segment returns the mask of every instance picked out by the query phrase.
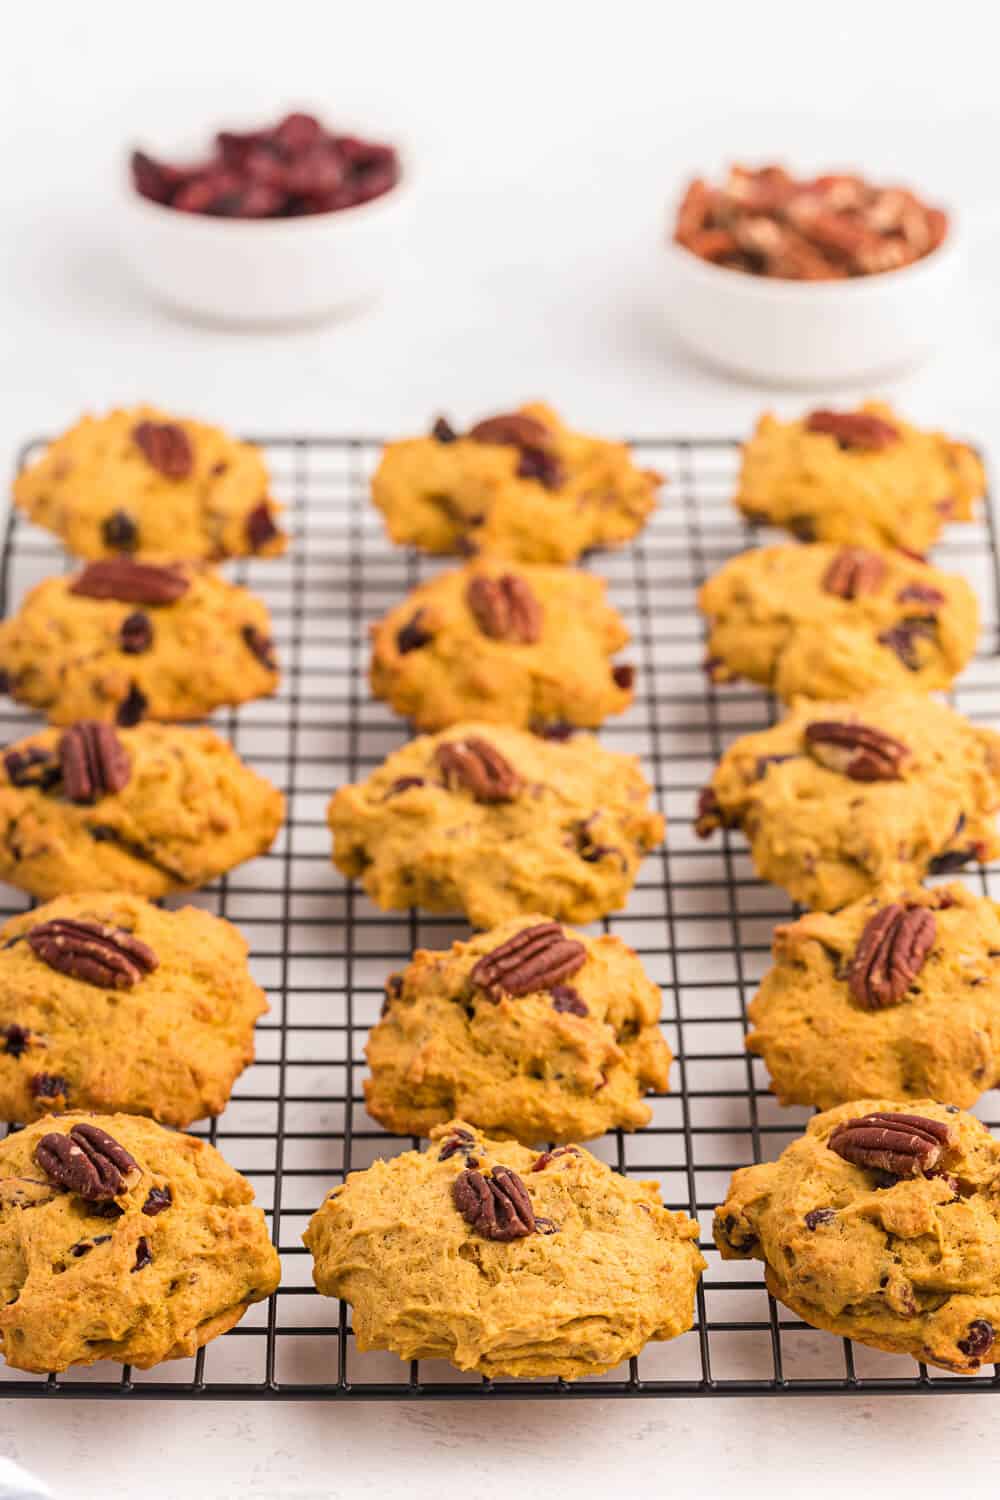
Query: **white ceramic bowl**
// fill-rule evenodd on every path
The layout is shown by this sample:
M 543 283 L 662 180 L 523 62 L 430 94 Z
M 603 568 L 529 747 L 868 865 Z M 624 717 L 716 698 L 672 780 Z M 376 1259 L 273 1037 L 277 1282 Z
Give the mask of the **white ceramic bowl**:
M 766 278 L 711 264 L 671 240 L 665 247 L 664 313 L 675 336 L 691 351 L 713 366 L 754 382 L 794 386 L 824 386 L 867 382 L 921 362 L 944 340 L 954 316 L 955 294 L 962 257 L 953 222 L 943 245 L 912 265 L 894 271 L 842 281 L 808 283 Z
M 395 277 L 404 247 L 413 199 L 413 174 L 411 160 L 400 150 L 400 179 L 390 191 L 365 203 L 338 211 L 285 219 L 227 219 L 178 211 L 143 198 L 132 186 L 127 160 L 121 166 L 122 183 L 119 195 L 119 244 L 135 275 L 159 301 L 202 322 L 264 327 L 310 323 L 347 313 L 375 299 Z M 185 152 L 154 151 L 167 160 L 185 159 Z

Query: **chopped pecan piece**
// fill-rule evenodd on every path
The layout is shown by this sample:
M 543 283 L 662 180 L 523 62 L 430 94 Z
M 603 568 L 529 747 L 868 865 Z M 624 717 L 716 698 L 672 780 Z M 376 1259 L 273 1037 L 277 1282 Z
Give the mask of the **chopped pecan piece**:
M 898 1178 L 926 1175 L 938 1164 L 944 1151 L 955 1143 L 955 1131 L 948 1125 L 922 1116 L 890 1112 L 876 1112 L 865 1116 L 843 1122 L 831 1133 L 827 1143 L 830 1149 L 847 1161 L 858 1166 L 888 1173 Z
M 539 1155 L 531 1167 L 531 1172 L 537 1172 L 547 1169 L 552 1162 L 563 1157 L 580 1155 L 579 1148 L 574 1145 L 565 1145 L 556 1147 Z
M 65 731 L 59 743 L 59 755 L 64 794 L 69 801 L 79 804 L 91 804 L 105 796 L 116 794 L 128 784 L 131 774 L 131 762 L 128 752 L 112 726 L 101 722 L 81 721 Z
M 533 590 L 523 578 L 509 572 L 497 577 L 478 575 L 471 579 L 466 590 L 467 604 L 481 631 L 489 638 L 519 644 L 531 644 L 539 641 L 543 623 L 543 610 Z
M 455 1180 L 452 1191 L 455 1207 L 476 1233 L 487 1239 L 500 1242 L 509 1242 L 535 1232 L 535 1217 L 530 1197 L 520 1177 L 510 1169 L 497 1165 L 488 1176 L 476 1170 L 464 1170 Z
M 4 756 L 4 765 L 11 785 L 17 787 L 35 786 L 46 792 L 59 781 L 62 773 L 58 759 L 48 751 L 38 747 L 30 747 L 24 751 L 10 750 Z
M 573 986 L 565 984 L 557 984 L 548 988 L 551 995 L 553 1007 L 556 1012 L 567 1013 L 580 1017 L 586 1017 L 589 1013 L 589 1009 L 586 1003 Z
M 149 605 L 165 605 L 175 602 L 187 592 L 191 581 L 181 567 L 137 562 L 129 558 L 121 557 L 88 563 L 69 585 L 69 593 L 97 599 Z
M 933 586 L 917 582 L 911 582 L 900 589 L 896 596 L 896 601 L 900 603 L 919 603 L 931 606 L 936 606 L 946 602 L 946 595 Z
M 811 412 L 805 419 L 805 430 L 834 437 L 841 448 L 874 451 L 881 451 L 900 439 L 900 432 L 892 424 L 869 412 L 838 412 L 824 409 Z
M 121 727 L 133 727 L 142 720 L 148 707 L 148 700 L 136 683 L 132 682 L 125 698 L 121 700 L 116 711 L 115 722 Z
M 31 1077 L 30 1088 L 33 1097 L 53 1101 L 59 1099 L 68 1100 L 69 1094 L 69 1082 L 64 1076 L 45 1072 L 38 1072 Z
M 880 730 L 856 723 L 839 721 L 816 721 L 806 726 L 804 737 L 808 749 L 818 763 L 828 769 L 862 782 L 901 779 L 901 770 L 910 753 L 905 744 Z
M 466 435 L 473 441 L 517 447 L 520 451 L 518 474 L 524 478 L 534 478 L 550 489 L 558 488 L 564 480 L 563 468 L 554 450 L 553 434 L 543 423 L 526 413 L 514 412 L 483 420 L 472 427 Z
M 454 740 L 438 746 L 435 752 L 435 758 L 444 775 L 446 785 L 450 788 L 458 787 L 470 791 L 477 802 L 492 804 L 508 802 L 516 798 L 522 787 L 522 779 L 502 754 L 487 742 L 477 737 L 464 740 Z
M 167 478 L 178 480 L 188 477 L 193 470 L 194 458 L 192 446 L 185 430 L 176 423 L 155 423 L 145 420 L 133 429 L 132 437 L 149 464 Z
M 718 827 L 728 827 L 729 823 L 716 794 L 710 786 L 706 786 L 699 792 L 694 823 L 695 834 L 700 838 L 708 838 Z
M 41 1138 L 35 1148 L 34 1160 L 55 1184 L 92 1202 L 104 1202 L 114 1199 L 123 1191 L 134 1186 L 141 1177 L 141 1169 L 130 1153 L 102 1129 L 90 1123 L 80 1123 L 73 1126 L 68 1134 L 50 1133 Z
M 265 668 L 270 671 L 277 671 L 277 659 L 273 639 L 260 633 L 254 625 L 248 624 L 242 627 L 241 636 L 250 651 Z
M 27 934 L 28 945 L 39 958 L 53 969 L 100 988 L 111 989 L 129 989 L 158 967 L 158 959 L 150 947 L 125 930 L 96 922 L 56 918 L 38 925 Z
M 504 993 L 517 996 L 544 990 L 550 991 L 582 967 L 588 957 L 583 943 L 567 938 L 559 922 L 546 922 L 523 929 L 498 947 L 480 958 L 470 972 L 470 982 L 481 987 L 495 1003 Z
M 899 1003 L 923 967 L 935 941 L 936 923 L 932 911 L 922 907 L 906 907 L 898 902 L 882 908 L 865 925 L 847 973 L 848 990 L 855 1000 L 867 1009 L 882 1009 Z
M 446 418 L 439 416 L 435 421 L 431 430 L 431 435 L 438 443 L 447 444 L 456 441 L 459 435 Z
M 877 593 L 883 583 L 886 572 L 886 562 L 879 554 L 859 548 L 845 548 L 836 554 L 823 576 L 822 585 L 825 592 L 847 600 L 853 600 L 863 595 Z
M 475 1144 L 475 1138 L 473 1133 L 459 1126 L 446 1138 L 442 1141 L 438 1161 L 446 1161 L 456 1154 L 462 1154 L 467 1157 L 471 1152 Z

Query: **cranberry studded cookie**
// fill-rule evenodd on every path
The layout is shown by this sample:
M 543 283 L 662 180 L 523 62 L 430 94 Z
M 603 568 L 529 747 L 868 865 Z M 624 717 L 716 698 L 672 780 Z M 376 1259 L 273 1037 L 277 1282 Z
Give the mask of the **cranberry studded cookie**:
M 371 674 L 372 691 L 422 730 L 437 730 L 467 719 L 489 720 L 528 728 L 563 723 L 596 728 L 608 716 L 625 711 L 632 701 L 634 668 L 609 660 L 630 638 L 623 619 L 607 600 L 604 580 L 570 569 L 520 565 L 512 568 L 486 560 L 440 576 L 416 589 L 375 627 Z
M 915 886 L 894 894 L 882 892 L 832 914 L 812 913 L 774 930 L 774 966 L 766 975 L 748 1013 L 753 1024 L 746 1046 L 766 1062 L 773 1090 L 781 1102 L 826 1108 L 861 1097 L 941 1098 L 969 1108 L 1000 1080 L 1000 906 L 957 883 L 930 890 Z
M 984 494 L 985 478 L 979 458 L 965 445 L 937 432 L 921 430 L 906 423 L 887 405 L 870 400 L 854 412 L 813 411 L 798 421 L 782 422 L 770 414 L 763 416 L 744 450 L 736 504 L 749 520 L 786 528 L 805 540 L 822 540 L 854 546 L 899 547 L 921 555 L 934 544 L 946 522 L 972 520 L 973 504 Z
M 992 1357 L 1000 1323 L 1000 1145 L 977 1118 L 931 1100 L 866 1099 L 843 1105 L 811 1119 L 805 1133 L 773 1161 L 736 1171 L 725 1203 L 716 1210 L 714 1236 L 723 1259 L 754 1258 L 765 1262 L 767 1287 L 774 1296 L 811 1326 L 957 1372 L 970 1373 Z
M 0 667 L 12 696 L 43 711 L 51 723 L 66 724 L 82 718 L 109 720 L 128 727 L 146 718 L 169 720 L 200 718 L 222 705 L 233 705 L 273 693 L 279 681 L 268 610 L 262 600 L 211 571 L 185 564 L 150 564 L 122 558 L 90 563 L 74 575 L 49 578 L 30 591 L 17 614 L 0 623 Z
M 153 898 L 198 887 L 269 848 L 284 820 L 283 794 L 241 761 L 229 744 L 211 730 L 148 723 L 122 731 L 101 722 L 83 721 L 65 730 L 45 729 L 12 745 L 0 757 L 0 877 L 39 898 L 93 891 L 126 892 Z
M 650 789 L 635 757 L 603 749 L 592 736 L 582 734 L 565 741 L 550 741 L 507 726 L 471 723 L 413 740 L 395 752 L 363 783 L 340 787 L 327 810 L 335 864 L 347 878 L 360 879 L 372 901 L 385 910 L 417 905 L 436 912 L 464 911 L 474 926 L 488 929 L 521 914 L 540 912 L 557 920 L 589 922 L 624 905 L 644 855 L 663 842 L 664 818 L 647 807 Z
M 371 1075 L 364 1086 L 369 1113 L 398 1134 L 426 1135 L 432 1127 L 459 1116 L 487 1132 L 529 1142 L 594 1138 L 615 1127 L 631 1130 L 648 1123 L 653 1113 L 643 1094 L 668 1087 L 671 1052 L 658 1027 L 661 991 L 646 975 L 636 954 L 615 936 L 588 937 L 535 915 L 516 918 L 443 953 L 418 950 L 408 968 L 387 981 L 384 1014 L 369 1036 L 367 1054 Z
M 698 1227 L 694 1220 L 661 1207 L 658 1183 L 623 1177 L 576 1145 L 539 1154 L 515 1143 L 487 1139 L 462 1120 L 435 1129 L 427 1152 L 411 1151 L 350 1174 L 316 1212 L 303 1238 L 314 1258 L 314 1278 L 320 1294 L 341 1297 L 351 1304 L 354 1333 L 359 1350 L 388 1349 L 405 1359 L 443 1357 L 462 1370 L 475 1370 L 486 1376 L 577 1378 L 603 1372 L 638 1354 L 648 1341 L 672 1339 L 692 1327 L 696 1286 L 705 1262 L 697 1247 Z
M 285 551 L 288 540 L 277 524 L 278 507 L 269 494 L 269 478 L 262 455 L 253 445 L 238 442 L 219 429 L 186 419 L 174 418 L 148 405 L 95 418 L 87 416 L 49 446 L 43 456 L 20 474 L 14 486 L 14 503 L 35 523 L 55 533 L 73 555 L 94 559 L 122 554 L 210 560 L 253 555 L 275 556 Z
M 167 1130 L 153 1121 L 122 1114 L 69 1113 L 41 1119 L 0 1142 L 0 1350 L 9 1365 L 40 1374 L 111 1359 L 146 1369 L 168 1359 L 187 1357 L 237 1323 L 250 1304 L 268 1297 L 278 1285 L 281 1265 L 249 1183 L 207 1142 Z
M 700 591 L 699 606 L 708 620 L 707 671 L 716 684 L 743 677 L 766 686 L 786 701 L 798 696 L 830 700 L 860 696 L 878 687 L 907 686 L 929 691 L 948 688 L 971 658 L 977 641 L 979 612 L 975 593 L 962 576 L 945 573 L 898 552 L 878 552 L 855 547 L 785 544 L 747 552 L 732 558 Z
M 527 562 L 568 564 L 590 548 L 619 545 L 637 535 L 655 507 L 661 475 L 636 467 L 626 445 L 569 431 L 548 406 L 538 403 L 478 422 L 462 435 L 441 418 L 428 436 L 390 443 L 373 478 L 373 500 L 384 516 L 391 540 L 434 553 L 483 553 Z
M 248 973 L 246 942 L 234 926 L 200 909 L 163 910 L 136 896 L 98 893 L 64 897 L 9 921 L 0 930 L 0 1120 L 24 1121 L 65 1108 L 147 1115 L 180 1128 L 224 1109 L 235 1080 L 254 1056 L 253 1023 L 268 1009 L 264 994 Z
M 851 703 L 797 701 L 785 719 L 772 728 L 742 737 L 728 748 L 699 800 L 696 831 L 704 837 L 720 826 L 741 828 L 749 840 L 753 862 L 761 877 L 785 888 L 797 900 L 816 910 L 834 910 L 885 886 L 917 885 L 927 873 L 953 870 L 970 861 L 986 862 L 1000 850 L 994 819 L 1000 804 L 1000 733 L 973 725 L 945 705 L 921 694 L 886 689 Z

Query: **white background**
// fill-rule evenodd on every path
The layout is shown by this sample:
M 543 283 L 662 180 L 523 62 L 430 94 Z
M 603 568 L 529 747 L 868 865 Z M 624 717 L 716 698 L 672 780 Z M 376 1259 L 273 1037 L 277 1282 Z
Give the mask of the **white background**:
M 5 8 L 0 67 L 0 462 L 6 468 L 23 437 L 65 425 L 83 409 L 145 399 L 247 430 L 383 433 L 422 428 L 431 412 L 447 408 L 460 422 L 535 395 L 553 400 L 573 421 L 613 433 L 742 432 L 764 402 L 796 400 L 721 382 L 671 350 L 661 333 L 655 272 L 664 201 L 691 169 L 779 156 L 800 167 L 860 164 L 874 177 L 906 178 L 960 208 L 969 251 L 968 293 L 948 348 L 933 364 L 887 391 L 915 416 L 997 444 L 1000 217 L 997 212 L 997 23 L 982 0 L 804 3 L 484 3 L 178 0 L 168 5 L 23 0 Z M 994 1397 L 923 1400 L 519 1403 L 495 1407 L 219 1407 L 1 1404 L 0 1449 L 41 1473 L 60 1496 L 231 1497 L 593 1495 L 619 1491 L 757 1495 L 780 1487 L 817 1497 L 860 1484 L 870 1493 L 964 1493 L 994 1478 L 1000 1449 Z M 159 314 L 132 285 L 115 258 L 114 192 L 118 153 L 150 127 L 176 120 L 178 133 L 298 102 L 383 130 L 413 146 L 420 171 L 420 207 L 404 275 L 378 310 L 339 326 L 292 334 L 238 335 L 190 327 Z

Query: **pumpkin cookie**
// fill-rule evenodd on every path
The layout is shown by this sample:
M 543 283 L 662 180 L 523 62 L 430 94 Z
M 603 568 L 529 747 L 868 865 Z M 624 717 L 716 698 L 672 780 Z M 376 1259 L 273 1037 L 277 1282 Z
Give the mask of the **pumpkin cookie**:
M 748 838 L 755 867 L 762 878 L 784 887 L 795 899 L 816 910 L 834 910 L 883 886 L 903 887 L 919 883 L 926 874 L 956 869 L 973 860 L 984 863 L 1000 851 L 994 820 L 1000 804 L 1000 733 L 973 725 L 946 706 L 921 694 L 885 689 L 851 703 L 798 701 L 778 726 L 742 737 L 728 748 L 699 800 L 696 831 L 704 837 L 720 826 L 741 828 Z
M 146 1369 L 165 1360 L 189 1356 L 238 1322 L 249 1305 L 270 1296 L 280 1281 L 280 1264 L 250 1185 L 208 1142 L 169 1131 L 152 1121 L 123 1114 L 99 1115 L 76 1112 L 43 1118 L 0 1142 L 0 1348 L 9 1366 L 42 1374 L 111 1359 Z
M 14 502 L 32 521 L 56 534 L 72 554 L 89 559 L 125 553 L 141 557 L 204 559 L 281 554 L 288 540 L 277 524 L 279 508 L 269 494 L 269 478 L 262 455 L 253 445 L 238 442 L 216 427 L 167 415 L 151 406 L 115 410 L 101 419 L 87 416 L 50 445 L 42 457 L 19 474 L 14 487 Z
M 746 1042 L 749 1050 L 765 1058 L 772 1087 L 782 1103 L 827 1107 L 862 1097 L 941 1098 L 968 1108 L 1000 1079 L 1000 907 L 957 883 L 930 890 L 914 887 L 893 895 L 883 892 L 832 914 L 812 913 L 774 930 L 774 966 L 766 975 L 748 1013 L 754 1027 Z
M 699 606 L 708 619 L 707 672 L 717 684 L 742 676 L 768 687 L 786 701 L 798 696 L 828 700 L 860 696 L 878 687 L 913 687 L 924 690 L 946 689 L 971 659 L 977 640 L 979 612 L 975 593 L 963 577 L 943 572 L 903 555 L 823 544 L 805 546 L 788 544 L 747 552 L 731 559 L 699 592 Z
M 654 508 L 662 476 L 635 466 L 626 445 L 569 431 L 550 407 L 538 402 L 479 422 L 462 435 L 441 418 L 429 436 L 395 442 L 387 446 L 372 482 L 373 500 L 384 516 L 391 540 L 434 553 L 481 553 L 528 562 L 567 564 L 591 548 L 618 545 L 637 535 Z
M 642 1095 L 668 1087 L 671 1053 L 658 1028 L 661 992 L 647 977 L 635 953 L 615 936 L 588 937 L 537 916 L 517 917 L 444 953 L 418 950 L 408 968 L 387 981 L 384 1015 L 369 1036 L 366 1054 L 371 1072 L 365 1088 L 368 1111 L 392 1132 L 420 1135 L 458 1115 L 485 1131 L 526 1141 L 589 1139 L 616 1127 L 632 1130 L 649 1122 L 652 1112 Z
M 803 1135 L 773 1161 L 736 1171 L 725 1203 L 715 1211 L 715 1240 L 724 1259 L 755 1258 L 765 1262 L 767 1287 L 772 1294 L 811 1326 L 957 1372 L 971 1372 L 992 1358 L 1000 1322 L 1000 1145 L 977 1118 L 930 1100 L 865 1099 L 814 1116 Z
M 224 1109 L 235 1080 L 253 1057 L 253 1023 L 268 1008 L 264 995 L 248 974 L 246 943 L 234 926 L 200 909 L 163 910 L 134 895 L 88 894 L 64 897 L 7 922 L 0 931 L 0 1119 L 23 1122 L 66 1107 L 147 1115 L 180 1128 Z
M 416 589 L 373 628 L 374 646 L 370 675 L 372 691 L 422 730 L 435 730 L 469 719 L 513 724 L 524 728 L 559 723 L 596 727 L 609 715 L 623 712 L 631 704 L 634 669 L 608 660 L 630 637 L 621 616 L 607 601 L 604 580 L 573 570 L 522 565 L 513 569 L 486 560 L 438 577 Z
M 262 600 L 211 571 L 183 564 L 149 564 L 122 558 L 91 563 L 72 576 L 49 578 L 30 591 L 17 614 L 0 624 L 0 669 L 12 697 L 42 710 L 51 722 L 65 725 L 81 718 L 106 719 L 128 727 L 145 718 L 168 720 L 199 718 L 222 705 L 242 703 L 275 692 L 278 676 L 268 611 Z
M 557 919 L 585 923 L 623 906 L 644 855 L 663 841 L 664 819 L 647 808 L 650 789 L 635 757 L 603 749 L 592 736 L 582 734 L 565 741 L 549 741 L 507 726 L 471 723 L 413 740 L 394 753 L 362 784 L 341 786 L 329 804 L 328 821 L 334 838 L 333 861 L 346 877 L 360 879 L 372 900 L 385 910 L 417 905 L 436 912 L 464 911 L 474 926 L 488 928 L 522 914 L 540 912 Z
M 763 416 L 745 449 L 735 504 L 752 521 L 783 527 L 805 540 L 822 540 L 854 546 L 899 547 L 920 555 L 933 545 L 947 521 L 971 521 L 974 503 L 984 495 L 985 478 L 981 462 L 970 448 L 937 432 L 921 430 L 904 422 L 887 404 L 869 400 L 854 412 L 815 411 L 796 421 L 782 422 L 769 413 Z
M 695 1289 L 705 1263 L 697 1248 L 698 1226 L 692 1219 L 661 1207 L 658 1184 L 622 1177 L 580 1147 L 568 1146 L 540 1154 L 519 1145 L 488 1140 L 462 1120 L 435 1129 L 427 1152 L 411 1151 L 349 1175 L 316 1212 L 303 1238 L 313 1257 L 317 1290 L 349 1301 L 358 1349 L 389 1349 L 404 1359 L 441 1358 L 487 1376 L 576 1378 L 605 1371 L 639 1353 L 647 1341 L 672 1339 L 692 1326 Z
M 43 899 L 70 893 L 101 891 L 126 892 L 153 898 L 197 887 L 269 849 L 284 819 L 284 798 L 275 787 L 244 764 L 226 741 L 207 728 L 186 728 L 147 723 L 128 730 L 86 720 L 64 731 L 45 729 L 10 746 L 0 758 L 0 878 Z

